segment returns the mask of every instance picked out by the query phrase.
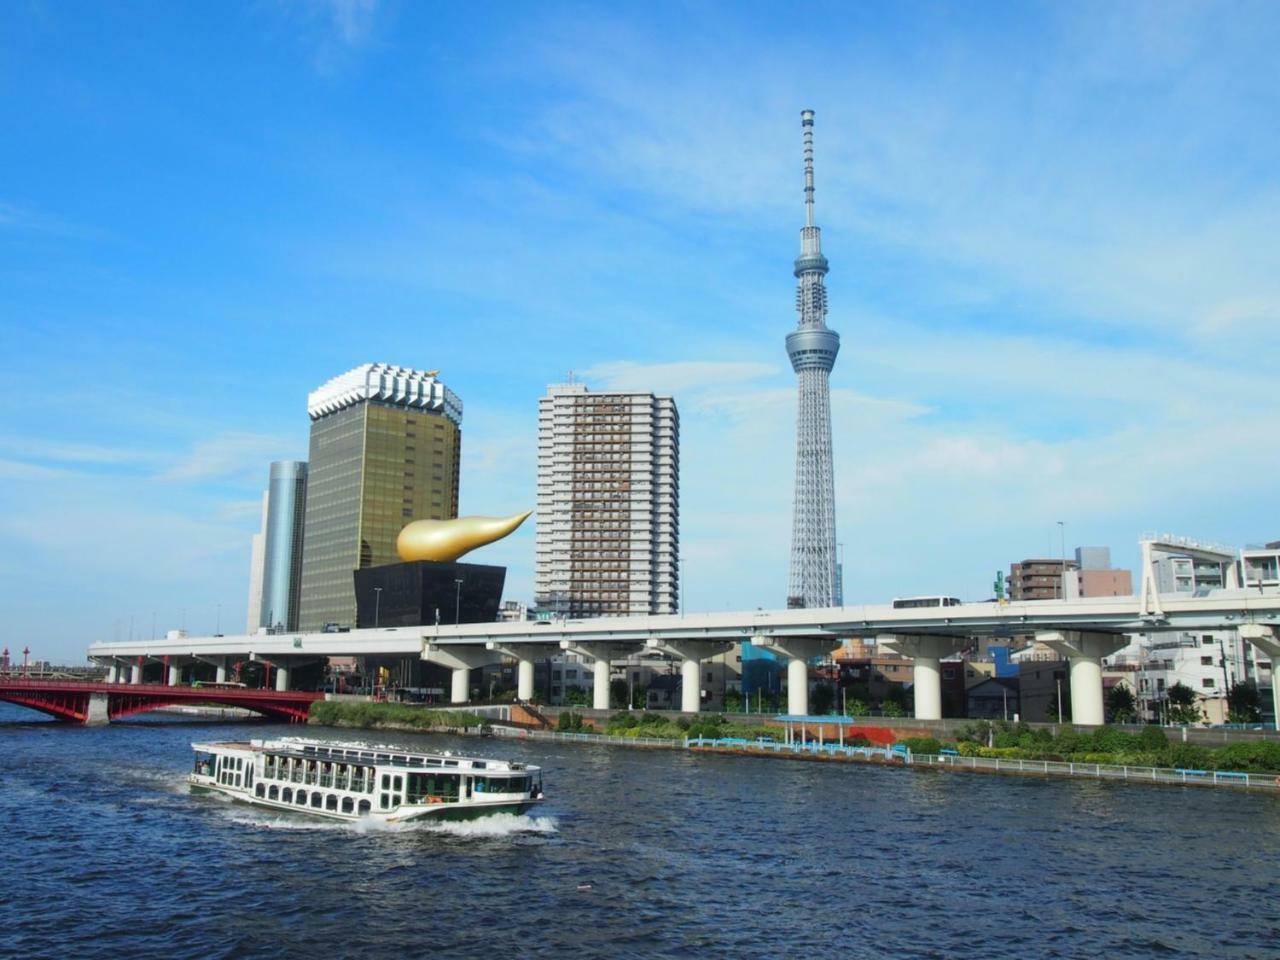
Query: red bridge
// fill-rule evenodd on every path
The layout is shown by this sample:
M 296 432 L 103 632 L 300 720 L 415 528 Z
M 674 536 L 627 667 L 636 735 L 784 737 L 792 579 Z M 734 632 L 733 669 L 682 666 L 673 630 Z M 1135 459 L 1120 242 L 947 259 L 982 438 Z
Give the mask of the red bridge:
M 306 722 L 310 704 L 325 697 L 323 693 L 230 687 L 190 686 L 173 686 L 158 684 L 128 684 L 70 680 L 27 679 L 0 677 L 0 700 L 32 708 L 63 720 L 87 724 L 107 722 L 150 710 L 177 705 L 200 704 L 240 707 L 273 718 L 297 723 Z

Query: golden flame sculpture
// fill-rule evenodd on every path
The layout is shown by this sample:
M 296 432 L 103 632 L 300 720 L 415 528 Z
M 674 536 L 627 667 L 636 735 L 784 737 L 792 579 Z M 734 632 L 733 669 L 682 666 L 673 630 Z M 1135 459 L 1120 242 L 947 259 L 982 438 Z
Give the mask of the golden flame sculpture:
M 534 511 L 503 518 L 476 516 L 462 517 L 450 520 L 417 520 L 406 525 L 398 535 L 396 547 L 401 560 L 408 562 L 421 560 L 444 562 L 452 562 L 473 549 L 505 537 L 519 527 Z

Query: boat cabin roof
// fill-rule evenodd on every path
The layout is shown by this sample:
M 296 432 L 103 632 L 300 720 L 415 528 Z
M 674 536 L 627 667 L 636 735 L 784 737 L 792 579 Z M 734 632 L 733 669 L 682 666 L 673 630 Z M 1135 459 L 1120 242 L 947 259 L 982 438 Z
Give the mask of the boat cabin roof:
M 384 766 L 418 769 L 484 770 L 491 772 L 524 771 L 538 771 L 538 767 L 519 762 L 458 756 L 447 752 L 439 754 L 406 751 L 385 745 L 373 745 L 356 742 L 327 742 L 290 738 L 286 739 L 193 743 L 193 749 L 201 751 L 234 750 L 333 762 L 374 764 Z

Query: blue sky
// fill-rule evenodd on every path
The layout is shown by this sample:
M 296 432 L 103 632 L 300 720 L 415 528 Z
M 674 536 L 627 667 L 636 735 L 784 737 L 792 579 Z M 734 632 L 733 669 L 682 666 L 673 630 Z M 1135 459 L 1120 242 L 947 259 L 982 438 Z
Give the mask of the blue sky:
M 465 401 L 462 512 L 504 514 L 533 506 L 537 397 L 570 371 L 593 384 L 672 392 L 682 411 L 682 535 L 688 611 L 780 605 L 785 595 L 793 462 L 794 385 L 782 341 L 795 322 L 791 268 L 802 218 L 799 109 L 817 110 L 817 210 L 830 267 L 831 324 L 844 340 L 832 381 L 838 517 L 850 604 L 936 591 L 980 599 L 1009 561 L 1057 550 L 1060 519 L 1068 544 L 1108 544 L 1120 565 L 1135 566 L 1139 533 L 1157 528 L 1236 544 L 1278 538 L 1280 318 L 1280 10 L 1270 3 L 810 4 L 502 4 L 466 7 L 365 0 L 241 4 L 9 5 L 0 38 L 0 348 L 6 364 L 0 420 L 0 562 L 5 646 L 78 662 L 88 642 L 184 625 L 195 632 L 243 626 L 250 540 L 270 459 L 306 456 L 306 392 L 344 369 L 373 360 L 437 369 Z M 482 556 L 509 565 L 508 596 L 532 595 L 533 525 Z

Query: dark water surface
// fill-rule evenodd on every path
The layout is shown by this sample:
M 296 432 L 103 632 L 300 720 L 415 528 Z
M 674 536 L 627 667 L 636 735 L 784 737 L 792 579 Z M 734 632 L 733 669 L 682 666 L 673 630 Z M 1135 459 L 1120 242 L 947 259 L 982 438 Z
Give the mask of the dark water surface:
M 379 741 L 523 760 L 543 765 L 550 800 L 538 815 L 385 832 L 321 823 L 186 793 L 191 740 L 299 733 L 281 726 L 144 721 L 87 729 L 29 720 L 35 715 L 0 703 L 0 833 L 6 854 L 0 886 L 0 956 L 65 958 L 272 957 L 735 957 L 1280 957 L 1280 803 L 1273 797 L 1202 789 L 1007 778 L 785 761 L 700 757 L 675 752 L 395 734 L 368 735 Z

